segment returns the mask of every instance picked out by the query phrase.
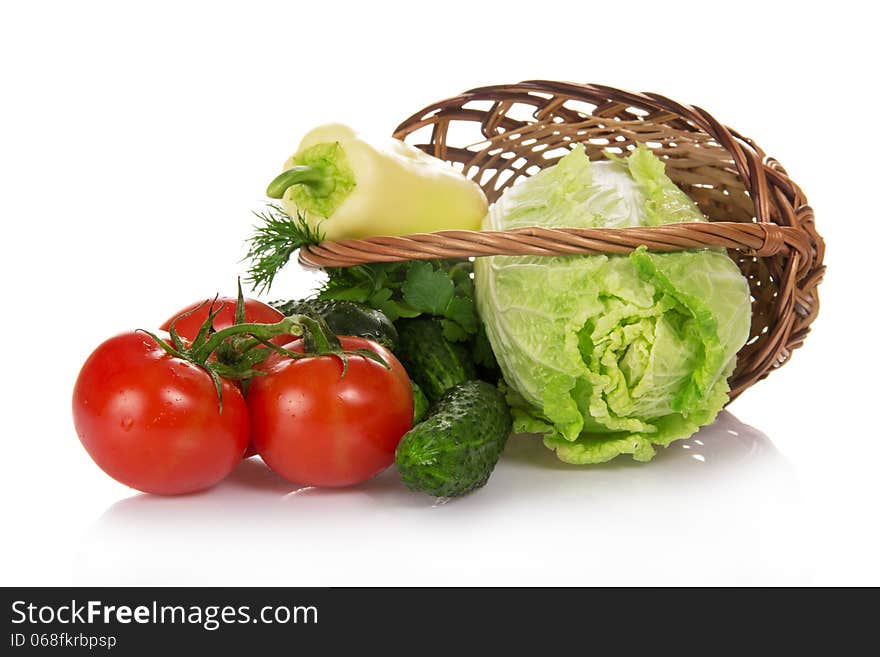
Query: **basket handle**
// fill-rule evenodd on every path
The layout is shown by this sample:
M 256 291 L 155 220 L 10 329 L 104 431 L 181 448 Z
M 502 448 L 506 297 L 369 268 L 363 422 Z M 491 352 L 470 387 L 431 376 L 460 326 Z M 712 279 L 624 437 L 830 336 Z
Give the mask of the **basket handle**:
M 344 267 L 368 263 L 445 258 L 460 258 L 496 255 L 527 255 L 548 256 L 571 255 L 626 254 L 643 245 L 651 252 L 666 252 L 705 248 L 721 248 L 738 250 L 754 256 L 763 257 L 794 252 L 798 253 L 798 278 L 806 275 L 812 266 L 813 252 L 806 235 L 801 230 L 772 223 L 696 222 L 643 227 L 613 228 L 552 228 L 532 227 L 495 231 L 449 230 L 400 236 L 378 236 L 357 240 L 327 241 L 301 248 L 298 262 L 307 267 Z

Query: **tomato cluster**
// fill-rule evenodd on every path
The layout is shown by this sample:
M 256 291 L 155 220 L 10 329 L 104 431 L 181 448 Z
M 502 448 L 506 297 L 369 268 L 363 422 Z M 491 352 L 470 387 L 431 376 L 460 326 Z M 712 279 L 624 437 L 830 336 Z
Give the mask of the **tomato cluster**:
M 300 358 L 274 352 L 256 367 L 260 372 L 245 384 L 213 375 L 208 369 L 164 348 L 159 342 L 175 343 L 168 331 L 174 321 L 175 336 L 184 347 L 194 341 L 215 305 L 193 304 L 165 322 L 156 336 L 142 332 L 123 333 L 104 342 L 89 357 L 80 371 L 73 393 L 73 419 L 80 441 L 98 466 L 116 480 L 144 492 L 167 495 L 189 493 L 208 488 L 226 477 L 240 460 L 255 450 L 272 470 L 298 484 L 320 486 L 349 486 L 365 481 L 391 465 L 399 438 L 412 426 L 413 408 L 412 388 L 404 368 L 389 350 L 365 338 L 343 337 L 339 340 L 347 355 L 307 353 L 303 340 L 292 340 L 290 335 L 277 335 L 270 340 Z M 270 325 L 283 319 L 280 312 L 256 300 L 244 300 L 244 322 Z M 221 299 L 223 304 L 210 321 L 217 332 L 235 323 L 235 299 Z M 366 349 L 380 357 L 372 360 L 353 351 Z

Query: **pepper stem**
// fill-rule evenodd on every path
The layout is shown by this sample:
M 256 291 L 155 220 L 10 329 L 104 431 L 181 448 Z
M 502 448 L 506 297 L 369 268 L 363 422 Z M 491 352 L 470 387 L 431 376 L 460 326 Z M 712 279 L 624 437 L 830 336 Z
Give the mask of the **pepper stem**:
M 282 198 L 286 190 L 293 185 L 300 184 L 305 184 L 316 188 L 316 191 L 323 189 L 327 184 L 327 177 L 322 168 L 305 165 L 298 165 L 288 169 L 277 176 L 270 182 L 267 188 L 266 193 L 268 197 L 278 199 Z

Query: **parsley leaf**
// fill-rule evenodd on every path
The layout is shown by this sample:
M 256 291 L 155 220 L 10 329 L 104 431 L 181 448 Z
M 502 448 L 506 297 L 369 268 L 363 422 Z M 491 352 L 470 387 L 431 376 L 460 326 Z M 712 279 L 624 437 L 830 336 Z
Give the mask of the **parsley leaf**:
M 470 336 L 465 331 L 459 323 L 449 319 L 442 319 L 441 324 L 444 338 L 451 342 L 464 342 L 468 340 Z
M 441 314 L 445 317 L 456 322 L 468 334 L 473 334 L 477 331 L 478 325 L 477 317 L 473 298 L 462 296 L 454 296 L 449 301 Z
M 391 321 L 427 314 L 442 318 L 447 339 L 454 341 L 466 341 L 478 331 L 479 327 L 473 298 L 472 263 L 467 260 L 431 260 L 394 263 L 377 263 L 344 268 L 327 268 L 328 279 L 317 298 L 326 299 L 351 300 L 364 303 L 383 312 Z
M 413 308 L 422 312 L 434 315 L 443 315 L 447 306 L 453 298 L 454 290 L 454 283 L 445 272 L 435 269 L 428 261 L 413 262 L 401 289 L 404 301 Z

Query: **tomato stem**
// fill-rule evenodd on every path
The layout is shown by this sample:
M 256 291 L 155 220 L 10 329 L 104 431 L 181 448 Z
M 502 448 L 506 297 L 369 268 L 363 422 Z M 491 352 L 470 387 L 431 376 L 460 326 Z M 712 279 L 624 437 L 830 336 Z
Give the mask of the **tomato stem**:
M 368 349 L 345 350 L 339 339 L 331 330 L 323 318 L 298 314 L 290 315 L 272 324 L 244 322 L 244 302 L 239 281 L 238 301 L 236 305 L 235 324 L 217 331 L 213 330 L 213 322 L 223 308 L 223 303 L 215 310 L 216 296 L 209 309 L 208 316 L 192 343 L 187 347 L 174 327 L 177 321 L 203 307 L 208 301 L 175 319 L 169 327 L 171 345 L 154 333 L 143 330 L 168 354 L 190 362 L 206 370 L 215 385 L 222 413 L 222 391 L 221 378 L 245 380 L 264 373 L 254 367 L 273 351 L 290 358 L 304 358 L 326 355 L 338 357 L 343 365 L 342 378 L 346 375 L 348 368 L 348 356 L 355 355 L 370 359 L 390 370 L 390 366 L 381 355 Z M 304 353 L 295 352 L 274 344 L 270 341 L 279 335 L 302 336 Z M 256 349 L 261 344 L 264 348 Z
M 306 316 L 302 316 L 302 322 L 305 329 L 303 337 L 304 345 L 304 349 L 307 354 L 320 354 L 331 353 L 342 351 L 341 343 L 329 328 L 325 321 L 319 316 L 316 318 Z
M 260 339 L 267 340 L 280 335 L 289 335 L 297 337 L 303 334 L 302 316 L 293 315 L 282 319 L 273 324 L 246 323 L 235 324 L 215 332 L 201 345 L 194 348 L 191 354 L 193 360 L 204 364 L 210 356 L 225 340 L 236 336 L 247 335 Z

